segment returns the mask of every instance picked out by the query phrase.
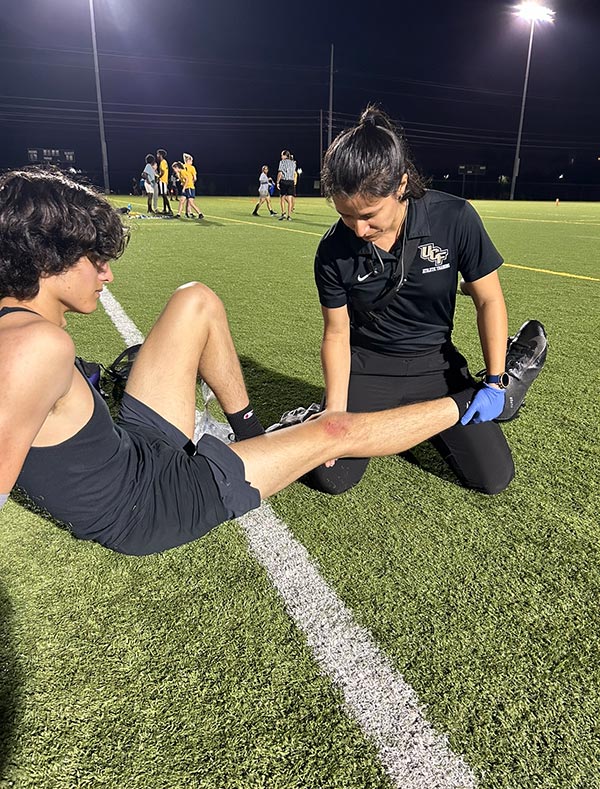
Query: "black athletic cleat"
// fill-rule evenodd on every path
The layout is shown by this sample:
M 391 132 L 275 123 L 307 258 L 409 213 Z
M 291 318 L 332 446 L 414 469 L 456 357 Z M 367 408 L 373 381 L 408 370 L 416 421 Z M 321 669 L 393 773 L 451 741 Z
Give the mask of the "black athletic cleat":
M 273 432 L 277 430 L 304 422 L 311 416 L 321 411 L 321 406 L 313 402 L 308 408 L 302 407 L 298 407 L 284 413 L 278 422 L 272 425 L 265 430 L 266 433 Z
M 516 418 L 525 398 L 526 393 L 543 368 L 547 353 L 547 336 L 543 325 L 538 320 L 530 320 L 525 322 L 513 337 L 509 337 L 507 346 L 506 369 L 510 380 L 505 392 L 505 405 L 501 414 L 496 418 L 495 422 L 505 422 Z

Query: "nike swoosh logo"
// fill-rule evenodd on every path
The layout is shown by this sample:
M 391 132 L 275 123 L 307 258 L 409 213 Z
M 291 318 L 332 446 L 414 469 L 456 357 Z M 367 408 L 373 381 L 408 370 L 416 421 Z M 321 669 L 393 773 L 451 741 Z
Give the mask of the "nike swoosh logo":
M 358 282 L 361 282 L 365 280 L 369 277 L 370 277 L 373 272 L 368 272 L 368 273 L 362 276 L 360 275 L 359 274 L 357 278 Z

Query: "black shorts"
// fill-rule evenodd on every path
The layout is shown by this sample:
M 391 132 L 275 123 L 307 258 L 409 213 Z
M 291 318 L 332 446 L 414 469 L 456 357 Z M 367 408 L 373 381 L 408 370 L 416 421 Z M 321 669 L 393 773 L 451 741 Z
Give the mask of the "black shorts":
M 293 195 L 294 193 L 294 184 L 293 180 L 287 180 L 281 179 L 279 183 L 280 193 L 282 196 Z
M 204 434 L 195 446 L 181 431 L 144 403 L 124 392 L 117 422 L 127 433 L 147 443 L 158 442 L 168 445 L 179 454 L 188 455 L 188 459 L 179 457 L 186 462 L 177 464 L 169 463 L 174 454 L 161 448 L 160 456 L 164 461 L 159 461 L 157 472 L 170 481 L 160 489 L 160 499 L 155 508 L 154 523 L 145 523 L 138 529 L 132 529 L 111 548 L 125 553 L 142 555 L 168 549 L 199 538 L 219 523 L 242 515 L 260 505 L 260 493 L 246 481 L 244 464 L 238 455 L 225 444 L 213 436 Z M 173 474 L 178 467 L 188 476 Z

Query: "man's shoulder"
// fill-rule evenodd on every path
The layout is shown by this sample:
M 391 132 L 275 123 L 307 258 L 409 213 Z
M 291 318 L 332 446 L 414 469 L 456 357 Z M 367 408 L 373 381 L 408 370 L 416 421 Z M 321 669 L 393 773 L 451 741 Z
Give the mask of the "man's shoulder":
M 0 361 L 13 367 L 26 367 L 35 364 L 48 364 L 73 363 L 75 355 L 75 347 L 72 339 L 64 330 L 42 317 L 34 314 L 20 313 L 20 319 L 9 323 L 5 320 L 0 323 Z

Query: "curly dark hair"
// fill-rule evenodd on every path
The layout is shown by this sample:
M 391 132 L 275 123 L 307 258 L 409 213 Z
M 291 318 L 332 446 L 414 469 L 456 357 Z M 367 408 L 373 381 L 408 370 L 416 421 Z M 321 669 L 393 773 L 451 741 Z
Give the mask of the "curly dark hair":
M 385 197 L 397 193 L 404 175 L 408 173 L 408 183 L 402 199 L 423 197 L 425 185 L 410 157 L 408 145 L 402 133 L 385 113 L 375 105 L 370 104 L 364 110 L 357 125 L 340 133 L 329 147 L 325 155 L 321 176 L 324 193 L 327 197 L 339 196 L 352 197 L 358 194 Z
M 8 172 L 0 178 L 0 299 L 8 296 L 21 300 L 32 299 L 38 294 L 40 278 L 62 273 L 77 263 L 81 257 L 87 256 L 94 265 L 100 266 L 119 257 L 124 251 L 128 238 L 128 232 L 123 226 L 119 215 L 106 199 L 90 188 L 76 183 L 58 171 L 32 170 Z

